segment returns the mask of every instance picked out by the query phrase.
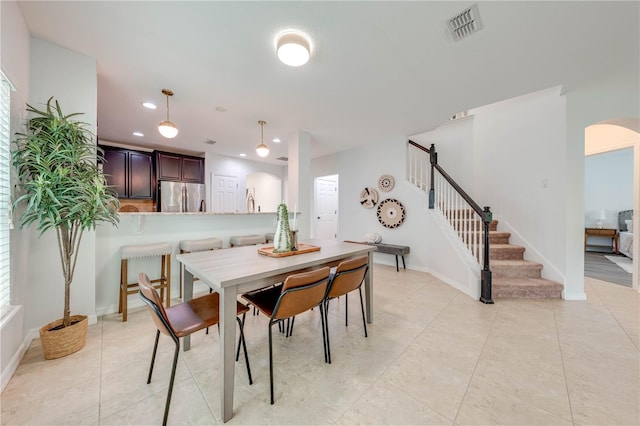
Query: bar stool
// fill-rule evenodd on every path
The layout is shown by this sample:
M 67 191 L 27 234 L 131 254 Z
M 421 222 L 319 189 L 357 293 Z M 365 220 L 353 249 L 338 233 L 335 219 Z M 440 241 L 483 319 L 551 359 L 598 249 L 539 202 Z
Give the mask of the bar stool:
M 230 236 L 230 243 L 231 247 L 248 246 L 248 245 L 265 244 L 265 236 L 263 235 L 251 234 L 253 235 L 237 236 Z
M 123 313 L 122 318 L 123 323 L 127 321 L 127 296 L 138 293 L 138 282 L 128 283 L 128 263 L 129 259 L 161 256 L 161 260 L 160 277 L 151 281 L 155 288 L 160 290 L 161 298 L 163 300 L 166 288 L 166 306 L 169 307 L 171 295 L 170 288 L 170 275 L 172 246 L 168 243 L 152 243 L 154 244 L 136 245 L 127 245 L 121 247 L 121 275 L 120 282 L 119 313 Z
M 208 239 L 188 240 L 180 240 L 179 245 L 180 253 L 187 253 L 205 251 L 220 249 L 222 248 L 222 240 L 215 238 L 206 238 Z M 182 298 L 183 286 L 184 266 L 185 265 L 181 264 L 180 279 L 180 298 Z M 193 277 L 194 281 L 198 279 L 197 277 Z

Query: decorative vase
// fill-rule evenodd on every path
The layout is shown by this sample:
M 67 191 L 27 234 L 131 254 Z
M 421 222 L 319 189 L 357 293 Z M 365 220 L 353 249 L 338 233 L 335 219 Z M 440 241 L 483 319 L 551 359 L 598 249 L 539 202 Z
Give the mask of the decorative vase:
M 293 244 L 292 246 L 291 233 L 289 223 L 289 217 L 286 204 L 282 203 L 277 207 L 277 221 L 276 230 L 274 236 L 274 253 L 292 252 Z
M 74 315 L 70 317 L 71 325 L 67 327 L 61 327 L 62 323 L 62 319 L 57 320 L 42 327 L 39 332 L 45 359 L 50 360 L 66 356 L 76 352 L 83 348 L 86 343 L 88 328 L 88 317 L 84 315 Z

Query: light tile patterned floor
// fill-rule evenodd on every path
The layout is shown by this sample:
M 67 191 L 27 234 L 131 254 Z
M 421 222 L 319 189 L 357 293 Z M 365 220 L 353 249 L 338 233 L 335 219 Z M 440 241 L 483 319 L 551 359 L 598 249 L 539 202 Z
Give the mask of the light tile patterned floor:
M 426 273 L 375 265 L 374 316 L 368 338 L 364 338 L 357 294 L 349 298 L 349 327 L 344 326 L 344 298 L 332 304 L 330 319 L 333 364 L 324 364 L 318 310 L 296 320 L 293 338 L 275 333 L 275 405 L 269 405 L 267 322 L 264 316 L 248 316 L 246 331 L 254 384 L 249 387 L 243 360 L 237 363 L 234 417 L 228 424 L 385 424 L 640 425 L 639 294 L 631 289 L 586 278 L 587 302 L 523 300 L 499 301 L 494 305 L 482 305 Z M 127 323 L 121 323 L 119 314 L 106 316 L 90 327 L 88 346 L 80 352 L 59 360 L 44 361 L 38 340 L 33 342 L 1 398 L 2 424 L 153 425 L 161 424 L 173 346 L 169 338 L 162 338 L 152 384 L 145 383 L 155 330 L 146 310 L 132 312 Z M 217 333 L 207 335 L 200 331 L 192 338 L 192 351 L 180 354 L 169 424 L 220 424 L 218 380 Z

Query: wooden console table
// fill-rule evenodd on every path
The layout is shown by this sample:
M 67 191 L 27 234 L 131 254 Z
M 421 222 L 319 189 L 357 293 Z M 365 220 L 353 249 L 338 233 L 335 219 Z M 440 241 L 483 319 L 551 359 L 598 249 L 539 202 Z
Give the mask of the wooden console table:
M 618 240 L 619 236 L 616 229 L 612 229 L 602 228 L 604 229 L 596 228 L 585 228 L 584 241 L 585 252 L 586 251 L 587 245 L 587 240 L 588 236 L 607 237 L 612 239 L 612 248 L 616 255 L 619 253 L 618 248 Z M 604 247 L 602 246 L 598 246 L 590 245 L 593 247 Z

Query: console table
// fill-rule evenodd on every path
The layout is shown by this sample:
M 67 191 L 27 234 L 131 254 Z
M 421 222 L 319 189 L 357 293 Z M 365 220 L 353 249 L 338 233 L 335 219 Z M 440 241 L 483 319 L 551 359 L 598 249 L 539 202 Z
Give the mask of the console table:
M 377 252 L 382 253 L 395 255 L 396 265 L 396 269 L 398 273 L 399 271 L 398 256 L 402 256 L 403 268 L 406 269 L 404 255 L 410 252 L 410 246 L 397 245 L 384 243 L 373 243 L 350 241 L 344 241 L 347 242 L 365 244 L 372 246 L 377 247 Z
M 598 228 L 585 228 L 584 241 L 585 252 L 586 251 L 587 245 L 587 240 L 589 236 L 607 237 L 612 239 L 612 248 L 616 255 L 618 252 L 618 240 L 619 236 L 616 229 Z M 593 247 L 604 247 L 602 246 L 598 246 L 590 245 Z

